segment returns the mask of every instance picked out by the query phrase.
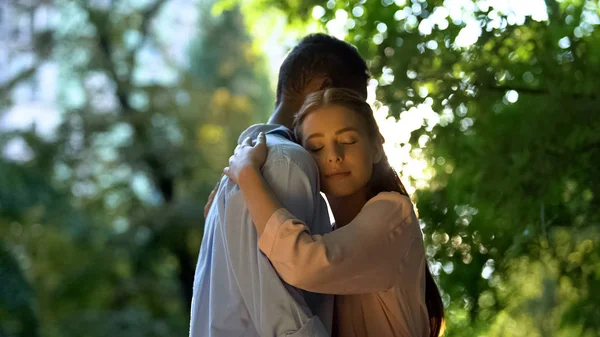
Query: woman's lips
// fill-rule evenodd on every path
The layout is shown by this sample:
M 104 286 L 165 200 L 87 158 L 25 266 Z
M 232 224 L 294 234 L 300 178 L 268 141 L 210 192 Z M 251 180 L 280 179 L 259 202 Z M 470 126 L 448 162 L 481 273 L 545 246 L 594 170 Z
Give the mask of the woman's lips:
M 350 175 L 350 172 L 340 172 L 338 173 L 328 174 L 327 173 L 326 178 L 331 179 L 337 179 L 344 178 Z

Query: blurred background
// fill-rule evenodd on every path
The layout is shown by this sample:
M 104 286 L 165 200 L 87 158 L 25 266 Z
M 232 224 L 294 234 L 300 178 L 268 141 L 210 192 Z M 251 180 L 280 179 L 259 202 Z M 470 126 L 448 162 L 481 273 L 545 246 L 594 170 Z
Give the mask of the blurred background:
M 302 36 L 312 32 L 326 32 L 356 45 L 373 73 L 368 95 L 386 140 L 386 151 L 405 182 L 417 207 L 431 265 L 443 293 L 448 328 L 445 336 L 600 336 L 600 124 L 600 8 L 596 0 L 373 0 L 363 1 L 194 0 L 0 0 L 0 336 L 30 337 L 111 336 L 187 336 L 194 269 L 203 231 L 203 207 L 243 129 L 253 123 L 264 122 L 273 109 L 276 74 L 281 61 Z

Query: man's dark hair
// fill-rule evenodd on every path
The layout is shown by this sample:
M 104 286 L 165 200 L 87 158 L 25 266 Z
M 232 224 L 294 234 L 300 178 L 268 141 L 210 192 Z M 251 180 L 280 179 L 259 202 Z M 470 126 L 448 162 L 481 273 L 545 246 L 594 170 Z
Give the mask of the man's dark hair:
M 366 63 L 359 54 L 356 48 L 348 43 L 326 34 L 319 33 L 309 35 L 303 38 L 297 46 L 292 49 L 280 67 L 276 95 L 278 104 L 281 100 L 284 93 L 300 93 L 315 76 L 326 76 L 330 78 L 332 87 L 352 89 L 366 98 L 366 88 L 369 75 Z

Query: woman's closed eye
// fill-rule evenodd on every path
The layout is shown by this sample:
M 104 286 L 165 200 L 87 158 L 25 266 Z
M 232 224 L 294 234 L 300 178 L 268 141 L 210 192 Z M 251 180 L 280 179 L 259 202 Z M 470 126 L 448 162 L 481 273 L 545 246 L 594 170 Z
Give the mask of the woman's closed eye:
M 346 145 L 351 145 L 357 143 L 358 140 L 356 138 L 352 137 L 343 137 L 345 138 L 341 138 L 338 140 L 339 144 Z
M 314 153 L 318 152 L 324 148 L 324 146 L 308 146 L 307 149 L 310 152 Z M 338 143 L 346 146 L 351 145 L 358 143 L 357 142 L 357 140 L 343 140 L 345 141 L 341 141 Z

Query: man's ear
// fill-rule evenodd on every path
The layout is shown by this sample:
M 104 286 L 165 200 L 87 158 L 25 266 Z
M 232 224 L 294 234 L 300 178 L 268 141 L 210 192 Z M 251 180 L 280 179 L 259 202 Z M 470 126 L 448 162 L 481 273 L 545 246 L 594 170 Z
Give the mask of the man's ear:
M 321 84 L 320 89 L 318 90 L 323 90 L 332 87 L 333 83 L 333 82 L 329 76 L 325 76 L 322 81 Z
M 330 77 L 325 75 L 325 76 L 318 75 L 318 76 L 313 77 L 302 91 L 301 94 L 305 97 L 309 94 L 313 92 L 319 91 L 331 87 L 332 83 L 332 81 Z

